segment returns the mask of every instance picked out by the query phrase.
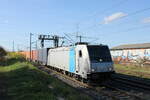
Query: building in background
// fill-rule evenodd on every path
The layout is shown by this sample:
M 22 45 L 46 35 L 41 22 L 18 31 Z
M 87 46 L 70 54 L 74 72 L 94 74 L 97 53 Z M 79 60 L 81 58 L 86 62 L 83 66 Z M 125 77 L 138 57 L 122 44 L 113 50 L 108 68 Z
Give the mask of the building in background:
M 148 60 L 145 62 L 149 63 L 148 62 L 150 63 L 150 43 L 145 43 L 141 44 L 132 44 L 122 45 L 111 48 L 111 54 L 113 59 L 115 63 L 124 62 L 135 62 L 139 60 L 137 59 L 144 59 Z

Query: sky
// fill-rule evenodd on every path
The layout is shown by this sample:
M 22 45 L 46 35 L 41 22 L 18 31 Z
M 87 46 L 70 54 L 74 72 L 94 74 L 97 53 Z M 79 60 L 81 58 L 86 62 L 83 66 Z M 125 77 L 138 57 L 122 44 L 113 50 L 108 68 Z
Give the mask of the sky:
M 33 32 L 32 41 L 36 41 L 39 34 L 48 34 L 52 35 L 56 34 L 64 37 L 64 33 L 67 34 L 74 39 L 77 31 L 79 36 L 80 35 L 84 36 L 83 41 L 89 41 L 93 43 L 103 44 L 107 44 L 111 49 L 111 47 L 123 44 L 144 43 L 150 42 L 150 0 L 0 0 L 0 46 L 2 46 L 8 50 L 12 50 L 13 44 L 13 40 L 15 45 L 15 50 L 20 49 L 27 49 L 29 46 L 29 34 Z M 49 42 L 45 42 L 48 44 L 51 44 Z

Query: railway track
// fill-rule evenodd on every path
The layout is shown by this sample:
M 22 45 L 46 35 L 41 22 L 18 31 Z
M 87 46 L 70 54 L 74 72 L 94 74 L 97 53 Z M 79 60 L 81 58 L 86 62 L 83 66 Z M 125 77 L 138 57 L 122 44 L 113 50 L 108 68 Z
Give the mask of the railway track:
M 141 95 L 130 93 L 129 93 L 125 91 L 123 91 L 117 88 L 106 84 L 102 86 L 103 85 L 98 84 L 97 86 L 92 86 L 77 80 L 66 75 L 60 73 L 45 66 L 37 66 L 39 69 L 59 79 L 65 83 L 73 87 L 79 91 L 81 91 L 93 98 L 93 100 L 144 100 L 141 96 Z
M 126 89 L 134 90 L 137 91 L 146 92 L 146 93 L 150 92 L 150 82 L 147 82 L 143 80 L 137 78 L 129 77 L 122 75 L 118 74 L 114 74 L 113 76 L 112 74 L 112 81 L 116 83 L 119 83 L 125 87 L 128 87 Z

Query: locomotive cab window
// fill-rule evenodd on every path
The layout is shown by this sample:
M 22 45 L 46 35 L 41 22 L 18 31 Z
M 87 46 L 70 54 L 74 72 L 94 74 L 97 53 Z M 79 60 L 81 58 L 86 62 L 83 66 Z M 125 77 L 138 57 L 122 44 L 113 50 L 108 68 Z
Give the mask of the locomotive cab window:
M 79 53 L 79 57 L 82 57 L 82 51 L 80 49 Z
M 91 62 L 97 63 L 102 62 L 108 62 L 112 61 L 109 49 L 107 46 L 88 46 L 89 57 L 90 57 Z

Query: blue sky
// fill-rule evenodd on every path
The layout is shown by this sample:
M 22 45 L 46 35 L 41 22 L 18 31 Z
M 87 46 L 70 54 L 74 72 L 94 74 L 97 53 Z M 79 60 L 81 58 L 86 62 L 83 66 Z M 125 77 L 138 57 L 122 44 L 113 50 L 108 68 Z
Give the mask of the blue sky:
M 79 27 L 79 34 L 88 37 L 99 38 L 94 42 L 99 43 L 107 44 L 111 47 L 116 46 L 122 44 L 139 43 L 143 43 L 150 42 L 150 9 L 141 12 L 136 14 L 132 14 L 135 12 L 146 8 L 150 8 L 150 0 L 0 0 L 0 45 L 8 49 L 8 50 L 12 50 L 12 43 L 14 39 L 15 45 L 15 49 L 19 48 L 24 49 L 28 47 L 29 41 L 29 32 L 34 33 L 33 39 L 37 39 L 37 35 L 40 34 L 55 33 L 62 36 L 64 35 L 63 33 L 75 33 L 77 30 L 77 24 Z M 92 39 L 88 40 L 84 39 L 86 41 L 92 41 Z

